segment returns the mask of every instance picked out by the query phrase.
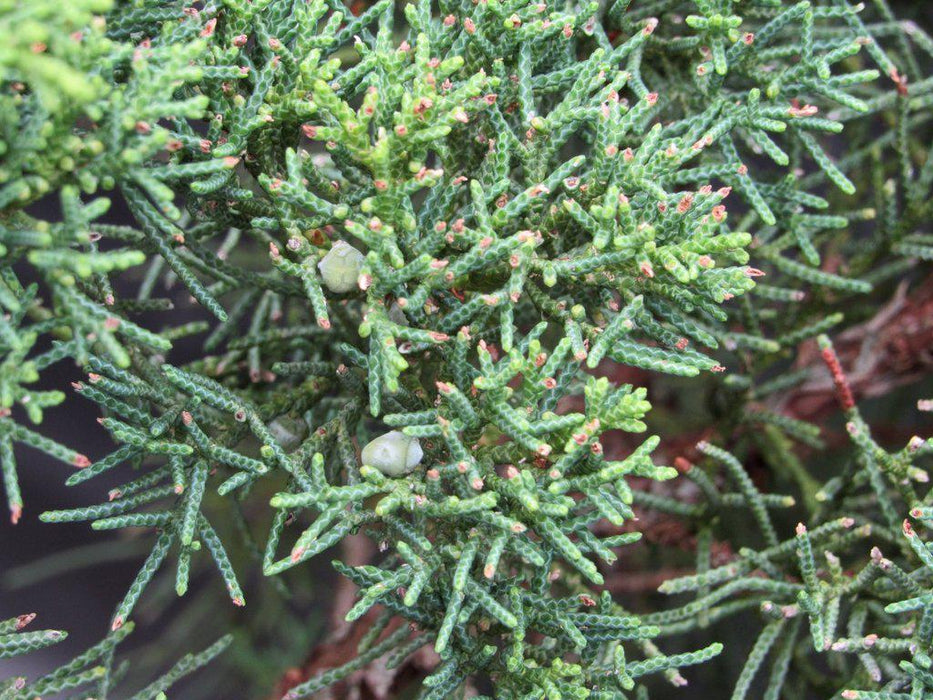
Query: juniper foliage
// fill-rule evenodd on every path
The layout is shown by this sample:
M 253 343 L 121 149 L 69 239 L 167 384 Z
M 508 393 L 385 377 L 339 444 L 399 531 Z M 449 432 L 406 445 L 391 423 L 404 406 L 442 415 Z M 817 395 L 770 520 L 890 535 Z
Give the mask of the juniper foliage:
M 234 605 L 244 606 L 246 567 L 258 569 L 287 595 L 288 573 L 359 532 L 386 546 L 377 564 L 333 566 L 360 589 L 347 621 L 381 609 L 355 660 L 291 687 L 285 698 L 309 697 L 386 654 L 396 666 L 425 646 L 439 655 L 420 697 L 447 698 L 486 681 L 497 698 L 644 698 L 652 673 L 682 685 L 682 670 L 720 654 L 720 638 L 666 654 L 665 643 L 752 608 L 761 609 L 761 628 L 732 696 L 751 697 L 766 674 L 763 698 L 810 692 L 898 700 L 932 694 L 933 560 L 925 527 L 933 515 L 923 462 L 932 447 L 918 437 L 894 453 L 871 436 L 825 333 L 870 318 L 898 278 L 918 279 L 933 256 L 930 139 L 933 43 L 918 25 L 898 20 L 884 0 L 865 8 L 842 0 L 669 0 L 543 3 L 455 0 L 343 4 L 334 0 L 229 0 L 204 2 L 1 2 L 0 181 L 0 459 L 12 521 L 24 514 L 13 445 L 37 449 L 77 468 L 65 483 L 120 477 L 106 501 L 40 514 L 45 523 L 87 521 L 96 530 L 151 528 L 152 549 L 113 615 L 105 641 L 46 678 L 8 682 L 0 697 L 20 698 L 80 686 L 111 698 L 121 671 L 113 656 L 154 576 L 173 576 L 178 596 L 187 593 L 192 567 L 209 559 Z M 638 541 L 641 512 L 672 516 L 697 535 L 696 574 L 665 581 L 662 592 L 694 596 L 681 604 L 634 612 L 601 588 L 615 561 Z M 728 394 L 728 409 L 680 472 L 652 457 L 669 436 L 653 433 L 648 390 L 604 376 L 613 365 L 715 385 Z M 771 399 L 808 378 L 789 369 L 799 346 L 818 335 L 853 442 L 845 471 L 822 484 L 800 455 L 824 448 L 819 427 L 782 412 Z M 73 360 L 88 374 L 73 390 L 96 405 L 116 448 L 93 462 L 35 427 L 66 394 L 32 388 L 49 365 Z M 713 566 L 713 542 L 746 540 L 724 527 L 724 512 L 745 511 L 759 538 L 722 566 Z M 791 495 L 760 491 L 737 457 L 756 444 Z M 136 697 L 152 697 L 220 651 L 226 640 L 184 660 Z M 44 646 L 61 634 L 12 632 L 14 621 L 0 624 L 0 652 Z M 254 554 L 235 564 L 229 553 L 232 523 Z M 774 515 L 800 500 L 802 523 L 793 534 Z M 108 206 L 120 197 L 135 225 L 107 224 Z M 196 336 L 204 350 L 183 363 L 174 349 Z M 631 449 L 612 455 L 603 446 L 622 433 Z M 60 218 L 38 213 L 57 199 Z M 175 308 L 191 299 L 198 319 Z M 679 498 L 675 478 L 695 488 Z

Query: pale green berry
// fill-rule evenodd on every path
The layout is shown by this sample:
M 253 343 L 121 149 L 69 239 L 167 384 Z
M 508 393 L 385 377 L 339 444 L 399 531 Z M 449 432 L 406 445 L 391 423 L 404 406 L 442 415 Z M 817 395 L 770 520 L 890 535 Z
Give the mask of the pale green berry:
M 269 423 L 267 427 L 285 452 L 290 453 L 299 447 L 309 433 L 307 423 L 302 419 L 286 415 L 278 417 Z
M 393 303 L 389 308 L 387 312 L 387 318 L 394 323 L 401 326 L 410 326 L 409 322 L 402 308 L 397 303 Z
M 362 462 L 377 469 L 384 474 L 391 477 L 397 477 L 411 472 L 420 462 L 423 456 L 423 451 L 417 438 L 410 437 L 399 431 L 391 431 L 369 442 L 362 450 Z
M 364 261 L 364 255 L 359 251 L 344 241 L 338 240 L 333 245 L 331 249 L 317 265 L 324 283 L 330 291 L 337 293 L 345 293 L 357 288 L 359 275 Z

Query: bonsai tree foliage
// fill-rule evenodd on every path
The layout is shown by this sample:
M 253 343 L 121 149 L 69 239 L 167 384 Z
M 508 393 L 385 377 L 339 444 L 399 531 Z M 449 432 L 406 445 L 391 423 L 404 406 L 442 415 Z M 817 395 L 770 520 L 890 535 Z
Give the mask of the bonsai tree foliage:
M 928 371 L 932 335 L 933 39 L 885 0 L 858 5 L 842 0 L 477 0 L 342 2 L 338 0 L 0 0 L 0 460 L 11 521 L 87 522 L 93 530 L 130 530 L 147 546 L 138 573 L 112 615 L 102 642 L 42 677 L 13 673 L 0 686 L 0 698 L 34 698 L 79 688 L 83 698 L 157 698 L 236 640 L 231 650 L 198 674 L 227 670 L 243 697 L 485 697 L 504 699 L 695 697 L 916 700 L 933 695 L 933 497 L 927 485 L 932 443 L 911 435 L 917 383 Z M 218 613 L 219 585 L 191 586 L 207 648 L 167 663 L 147 686 L 120 659 L 141 605 L 158 641 L 166 584 L 184 597 L 195 574 L 212 567 L 234 607 Z M 18 486 L 35 449 L 60 460 L 65 484 L 100 483 L 100 499 L 36 514 Z M 45 412 L 85 410 L 91 401 L 114 448 L 87 457 L 41 427 Z M 56 643 L 64 631 L 30 631 L 26 615 L 0 623 L 0 659 Z M 37 383 L 55 363 L 69 363 L 81 380 L 55 389 Z M 675 690 L 706 667 L 717 669 L 714 691 Z M 334 559 L 339 595 L 326 597 L 321 559 Z M 873 433 L 873 405 L 883 400 L 892 408 Z

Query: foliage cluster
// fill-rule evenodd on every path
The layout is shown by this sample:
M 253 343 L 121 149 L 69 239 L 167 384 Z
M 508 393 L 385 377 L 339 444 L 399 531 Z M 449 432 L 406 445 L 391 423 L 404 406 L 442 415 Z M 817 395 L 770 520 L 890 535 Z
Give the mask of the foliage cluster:
M 178 596 L 187 593 L 192 570 L 211 560 L 234 605 L 244 606 L 250 566 L 283 599 L 311 560 L 359 533 L 382 545 L 373 564 L 333 563 L 359 589 L 349 622 L 379 610 L 353 661 L 288 688 L 288 700 L 311 696 L 385 655 L 392 667 L 428 646 L 438 655 L 419 696 L 440 700 L 483 686 L 496 698 L 645 698 L 655 673 L 680 686 L 686 670 L 743 641 L 710 637 L 718 622 L 758 609 L 757 635 L 732 696 L 920 699 L 933 691 L 933 553 L 926 527 L 933 515 L 924 463 L 932 444 L 916 437 L 896 451 L 871 435 L 827 335 L 873 318 L 899 282 L 906 289 L 929 273 L 933 238 L 921 228 L 933 216 L 931 134 L 933 42 L 918 25 L 897 19 L 884 0 L 865 8 L 840 0 L 666 0 L 538 3 L 521 0 L 383 0 L 346 7 L 337 0 L 213 0 L 195 5 L 170 0 L 0 0 L 0 214 L 0 460 L 12 521 L 24 515 L 14 445 L 40 450 L 74 468 L 67 485 L 99 479 L 107 500 L 40 514 L 45 523 L 87 521 L 94 530 L 151 529 L 152 547 L 99 645 L 44 678 L 6 680 L 0 698 L 27 698 L 77 687 L 104 699 L 125 671 L 114 655 L 154 577 L 172 575 Z M 654 565 L 670 556 L 656 541 L 640 542 L 646 513 L 677 522 L 695 541 L 695 573 L 664 581 L 662 593 L 688 596 L 637 609 L 608 593 L 607 577 L 626 577 L 627 550 L 651 548 Z M 95 404 L 116 447 L 93 462 L 35 427 L 66 393 L 34 388 L 45 369 L 67 360 L 87 373 L 73 391 Z M 645 377 L 675 376 L 677 391 L 715 392 L 724 406 L 694 451 L 675 447 L 677 428 L 653 417 Z M 781 400 L 820 376 L 833 378 L 851 441 L 842 448 Z M 24 617 L 0 623 L 0 657 L 54 643 L 63 633 L 22 631 Z M 228 638 L 183 659 L 134 697 L 155 697 L 221 651 Z M 769 467 L 768 487 L 754 481 L 741 460 L 755 455 Z M 818 336 L 825 367 L 813 370 L 799 360 Z M 132 226 L 107 219 L 114 200 L 129 208 Z M 822 450 L 841 465 L 833 475 L 814 467 Z M 737 511 L 756 529 L 734 526 Z

